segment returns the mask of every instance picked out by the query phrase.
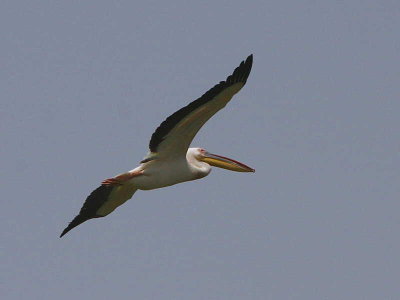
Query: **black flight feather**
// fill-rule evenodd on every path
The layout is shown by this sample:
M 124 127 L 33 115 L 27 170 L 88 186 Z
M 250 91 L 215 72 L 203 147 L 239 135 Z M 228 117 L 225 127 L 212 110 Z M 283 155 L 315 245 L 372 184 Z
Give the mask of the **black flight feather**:
M 102 185 L 96 189 L 88 196 L 81 209 L 79 213 L 69 224 L 60 235 L 60 238 L 68 232 L 75 227 L 88 220 L 93 218 L 102 217 L 95 214 L 101 206 L 106 202 L 114 187 L 106 185 Z

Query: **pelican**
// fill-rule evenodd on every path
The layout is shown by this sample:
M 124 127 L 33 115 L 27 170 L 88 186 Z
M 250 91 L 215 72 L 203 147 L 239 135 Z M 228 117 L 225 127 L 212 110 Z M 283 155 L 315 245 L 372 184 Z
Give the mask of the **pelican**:
M 248 166 L 235 160 L 222 156 L 210 153 L 202 148 L 189 148 L 193 139 L 202 126 L 215 114 L 225 106 L 238 91 L 245 85 L 252 67 L 253 56 L 251 55 L 236 68 L 232 74 L 209 90 L 199 98 L 174 113 L 161 123 L 152 135 L 149 145 L 149 154 L 141 161 L 139 166 L 129 171 L 103 181 L 101 185 L 88 196 L 78 214 L 61 233 L 60 238 L 75 227 L 88 220 L 94 218 L 105 217 L 132 197 L 137 190 L 150 190 L 170 186 L 179 183 L 203 178 L 209 174 L 212 166 L 238 172 L 254 172 L 255 170 Z

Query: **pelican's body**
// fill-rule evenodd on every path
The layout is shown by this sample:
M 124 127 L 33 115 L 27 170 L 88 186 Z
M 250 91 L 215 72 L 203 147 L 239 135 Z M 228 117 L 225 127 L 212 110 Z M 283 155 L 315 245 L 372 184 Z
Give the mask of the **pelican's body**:
M 79 213 L 64 230 L 60 237 L 76 226 L 92 218 L 104 217 L 131 198 L 137 190 L 150 190 L 164 187 L 187 181 L 203 178 L 209 174 L 212 166 L 240 172 L 255 172 L 252 168 L 232 159 L 210 153 L 201 148 L 188 148 L 196 134 L 208 119 L 225 106 L 238 91 L 244 86 L 250 73 L 252 64 L 252 54 L 225 80 L 219 83 L 198 99 L 174 113 L 163 122 L 152 135 L 149 147 L 150 151 L 137 168 L 108 179 L 104 180 L 101 185 L 89 195 Z
M 206 176 L 211 172 L 211 167 L 206 163 L 194 159 L 194 154 L 200 149 L 196 148 L 189 148 L 186 157 L 178 157 L 170 160 L 166 159 L 156 159 L 143 163 L 138 167 L 131 171 L 133 173 L 142 172 L 142 175 L 133 177 L 129 182 L 141 190 L 150 190 L 164 187 L 187 181 L 195 180 Z

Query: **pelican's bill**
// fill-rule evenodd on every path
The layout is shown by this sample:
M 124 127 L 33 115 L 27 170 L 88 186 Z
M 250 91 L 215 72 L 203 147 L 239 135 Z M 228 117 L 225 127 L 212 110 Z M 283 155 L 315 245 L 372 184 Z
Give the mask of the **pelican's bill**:
M 254 172 L 256 171 L 252 168 L 244 164 L 233 159 L 218 155 L 209 153 L 207 152 L 201 160 L 213 166 L 233 171 L 240 172 Z

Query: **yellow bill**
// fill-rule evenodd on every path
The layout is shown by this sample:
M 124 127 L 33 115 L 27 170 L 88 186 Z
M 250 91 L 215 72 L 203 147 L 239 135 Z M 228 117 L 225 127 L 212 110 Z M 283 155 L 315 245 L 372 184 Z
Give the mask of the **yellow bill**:
M 254 172 L 256 171 L 252 168 L 244 164 L 233 159 L 218 155 L 206 152 L 203 157 L 202 160 L 212 166 L 213 166 L 229 170 L 239 172 Z

